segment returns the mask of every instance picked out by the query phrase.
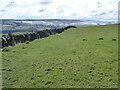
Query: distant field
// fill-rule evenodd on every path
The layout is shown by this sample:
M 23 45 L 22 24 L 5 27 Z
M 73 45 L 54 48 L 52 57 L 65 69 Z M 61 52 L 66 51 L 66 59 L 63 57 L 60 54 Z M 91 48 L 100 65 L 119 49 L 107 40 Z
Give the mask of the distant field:
M 26 43 L 13 47 L 4 48 L 3 51 L 2 55 L 3 55 L 2 59 L 3 81 L 3 87 L 6 88 L 60 88 L 117 88 L 118 86 L 118 25 L 106 25 L 104 26 L 97 26 L 81 27 L 76 29 L 72 29 L 72 28 L 60 34 L 53 35 L 47 38 L 36 40 L 27 44 Z M 99 40 L 99 38 L 103 38 L 103 40 Z M 116 39 L 116 41 L 112 41 L 112 39 Z
M 3 25 L 1 26 L 0 27 L 0 34 L 7 34 L 7 33 L 11 32 L 15 34 L 18 33 L 25 33 L 34 31 L 46 29 L 50 29 L 50 28 L 43 26 L 39 27 L 33 26 L 27 25 L 29 26 L 22 26 L 12 27 L 8 26 L 8 27 L 4 25 Z M 3 33 L 1 33 L 1 32 L 2 32 Z

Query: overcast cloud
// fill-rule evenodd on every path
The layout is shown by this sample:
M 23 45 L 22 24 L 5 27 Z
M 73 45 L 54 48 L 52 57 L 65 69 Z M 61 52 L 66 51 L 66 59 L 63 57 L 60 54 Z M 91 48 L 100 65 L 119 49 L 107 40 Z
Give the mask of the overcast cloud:
M 0 18 L 3 19 L 81 19 L 98 20 L 102 20 L 106 19 L 113 20 L 117 20 L 118 18 L 118 1 L 120 0 L 0 0 Z

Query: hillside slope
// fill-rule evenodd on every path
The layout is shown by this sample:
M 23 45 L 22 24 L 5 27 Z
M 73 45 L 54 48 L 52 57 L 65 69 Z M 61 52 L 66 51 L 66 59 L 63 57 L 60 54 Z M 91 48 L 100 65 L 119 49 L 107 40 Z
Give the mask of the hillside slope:
M 118 25 L 106 25 L 104 26 L 96 26 L 82 27 L 75 29 L 70 29 L 60 34 L 53 35 L 47 38 L 36 40 L 32 42 L 26 43 L 13 47 L 4 48 L 3 51 L 2 66 L 3 64 L 3 87 L 10 88 L 21 88 L 19 87 L 26 88 L 48 88 L 46 87 L 53 88 L 83 88 L 81 87 L 88 88 L 117 88 L 118 86 L 117 81 L 118 83 L 118 29 Z M 101 38 L 104 40 L 99 40 L 99 38 Z M 112 42 L 112 39 L 116 39 L 114 40 Z

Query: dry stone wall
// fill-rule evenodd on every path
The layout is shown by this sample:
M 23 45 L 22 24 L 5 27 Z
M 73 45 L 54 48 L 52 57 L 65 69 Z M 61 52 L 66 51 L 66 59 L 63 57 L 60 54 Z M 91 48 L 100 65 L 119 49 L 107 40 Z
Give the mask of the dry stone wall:
M 2 35 L 0 42 L 2 43 L 0 46 L 0 48 L 2 48 L 10 46 L 14 46 L 18 44 L 27 42 L 28 41 L 33 41 L 34 40 L 43 38 L 48 37 L 51 35 L 53 35 L 57 33 L 61 33 L 66 30 L 70 28 L 76 28 L 76 26 L 68 26 L 66 27 L 57 29 L 53 29 L 47 30 L 49 29 L 34 32 L 30 33 L 16 35 L 11 33 L 8 33 L 8 35 Z

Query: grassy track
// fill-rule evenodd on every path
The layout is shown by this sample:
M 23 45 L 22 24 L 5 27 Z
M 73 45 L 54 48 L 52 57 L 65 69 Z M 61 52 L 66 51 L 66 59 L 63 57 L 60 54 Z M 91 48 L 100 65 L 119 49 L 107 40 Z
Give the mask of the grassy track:
M 27 44 L 23 44 L 13 47 L 5 48 L 9 51 L 3 51 L 2 66 L 3 64 L 3 87 L 10 88 L 20 88 L 18 87 L 27 88 L 43 88 L 41 87 L 48 88 L 46 87 L 53 88 L 83 88 L 81 87 L 88 88 L 117 88 L 118 76 L 118 25 L 106 25 L 104 26 L 96 26 L 82 27 L 75 29 L 70 29 L 60 34 L 53 35 L 47 38 L 36 40 Z M 113 37 L 117 39 L 117 41 L 112 41 Z M 102 37 L 105 40 L 97 40 Z M 85 39 L 88 41 L 83 41 L 83 39 Z

